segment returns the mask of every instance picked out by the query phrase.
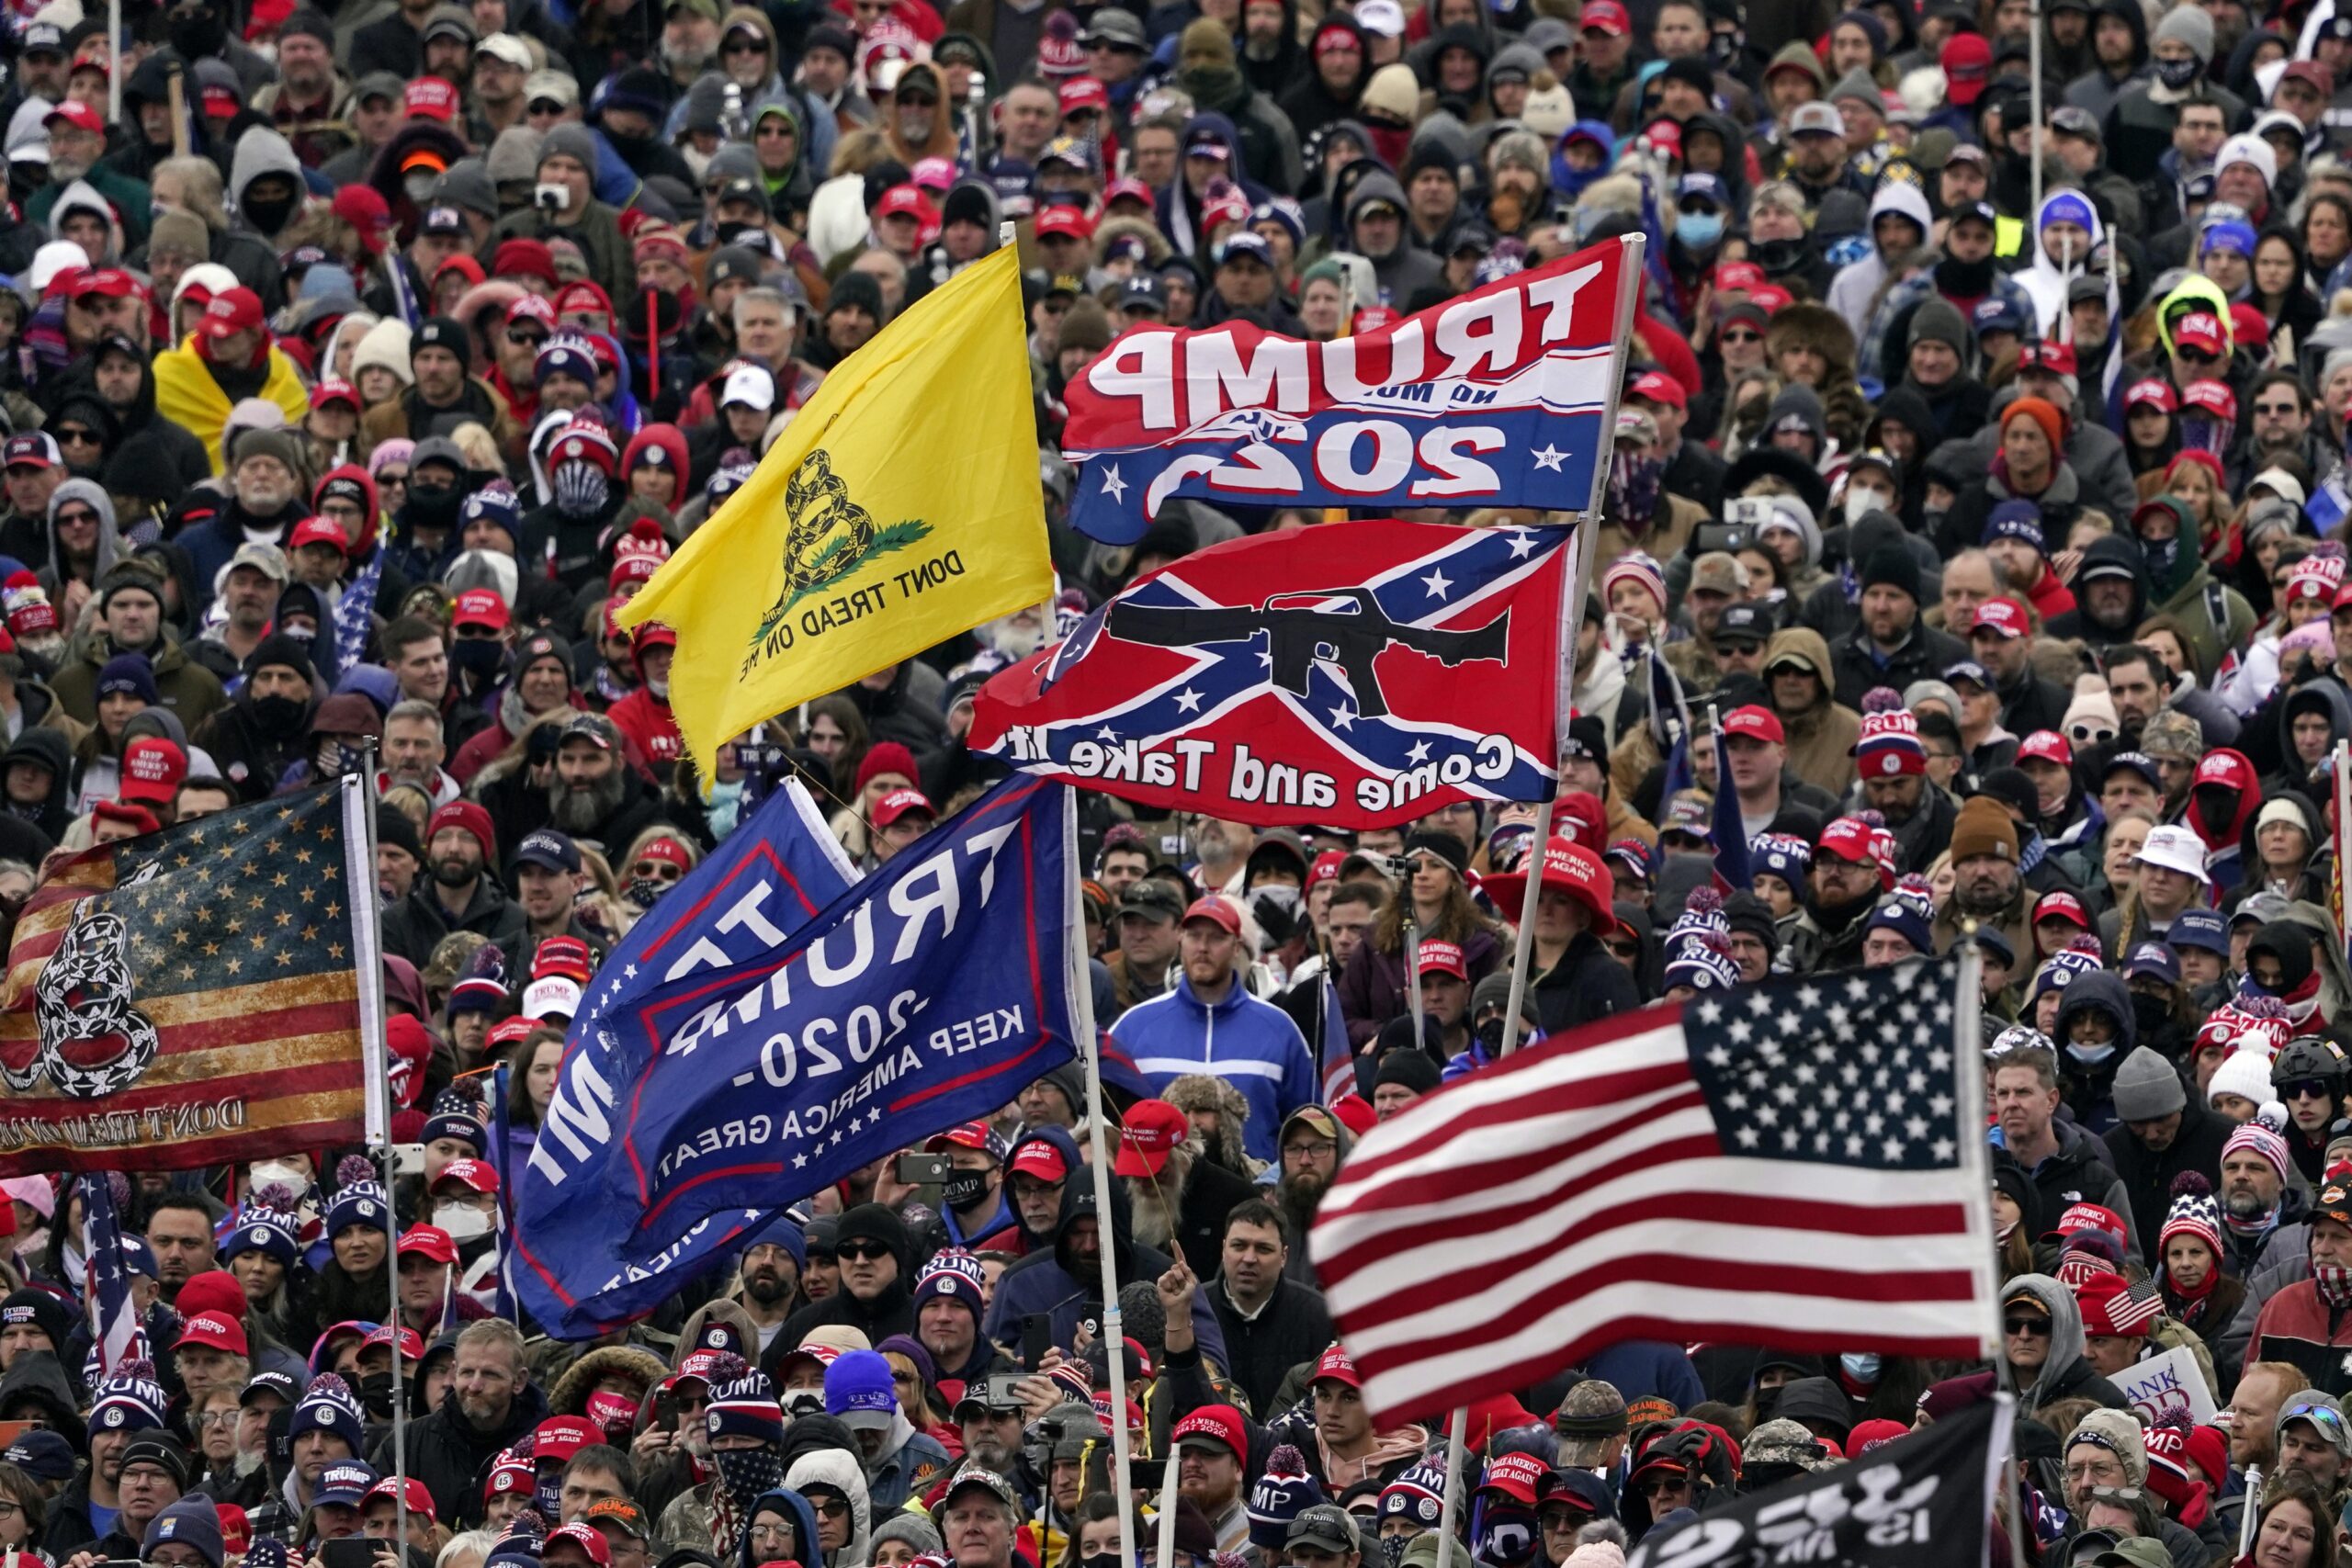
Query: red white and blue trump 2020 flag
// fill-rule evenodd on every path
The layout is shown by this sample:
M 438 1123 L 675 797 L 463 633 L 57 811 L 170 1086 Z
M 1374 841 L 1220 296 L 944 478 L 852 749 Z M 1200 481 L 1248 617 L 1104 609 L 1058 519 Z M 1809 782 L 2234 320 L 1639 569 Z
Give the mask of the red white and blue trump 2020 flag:
M 1130 587 L 1082 621 L 1066 641 L 996 675 L 979 693 L 967 744 L 1014 766 L 1141 802 L 1264 823 L 1389 827 L 1457 800 L 1544 801 L 1555 792 L 1563 674 L 1562 604 L 1573 531 L 1561 527 L 1473 529 L 1383 520 L 1319 525 L 1234 540 L 1192 554 Z
M 1376 1422 L 1385 1425 L 1540 1382 L 1620 1340 L 1724 1341 L 1829 1355 L 1849 1351 L 1975 1359 L 1993 1325 L 1993 1256 L 1982 1127 L 1962 1127 L 1960 1074 L 1980 1071 L 1973 1050 L 1955 1051 L 1956 964 L 1916 960 L 1897 966 L 1772 981 L 1623 1014 L 1543 1042 L 1427 1095 L 1358 1143 L 1321 1204 L 1309 1240 L 1315 1269 Z
M 1505 506 L 1581 513 L 1595 506 L 1612 446 L 1601 428 L 1613 404 L 1642 272 L 1637 238 L 1610 242 L 1521 273 L 1369 333 L 1320 344 L 1290 339 L 1242 322 L 1189 331 L 1146 325 L 1125 333 L 1069 386 L 1063 450 L 1082 466 L 1069 520 L 1080 532 L 1114 546 L 1138 541 L 1171 498 L 1241 506 L 1322 505 L 1367 509 Z

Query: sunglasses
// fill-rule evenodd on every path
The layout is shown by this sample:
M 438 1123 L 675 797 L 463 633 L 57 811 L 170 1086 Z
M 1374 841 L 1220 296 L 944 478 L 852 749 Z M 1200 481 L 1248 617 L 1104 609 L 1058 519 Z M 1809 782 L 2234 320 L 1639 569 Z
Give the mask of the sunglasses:
M 1638 958 L 1640 952 L 1639 944 L 1634 942 L 1611 941 L 1604 943 L 1606 950 L 1613 955 L 1621 959 L 1630 959 Z
M 680 880 L 684 874 L 675 864 L 667 862 L 643 861 L 632 866 L 632 877 L 642 880 L 655 880 L 669 883 Z
M 1679 1492 L 1687 1487 L 1687 1481 L 1680 1475 L 1663 1475 L 1650 1478 L 1642 1482 L 1639 1486 L 1640 1494 L 1646 1498 L 1653 1498 Z
M 527 114 L 534 117 L 549 116 L 559 116 L 564 112 L 565 106 L 550 100 L 535 100 L 527 106 Z
M 2069 727 L 2069 739 L 2076 744 L 2099 744 L 2112 739 L 2117 732 L 2114 728 L 2098 724 L 2079 722 Z
M 56 427 L 52 433 L 61 445 L 99 445 L 101 438 L 96 431 L 76 427 Z
M 878 1261 L 894 1256 L 888 1247 L 877 1242 L 851 1241 L 837 1245 L 836 1257 L 842 1261 Z
M 723 46 L 722 53 L 727 55 L 752 54 L 763 55 L 768 52 L 765 42 L 757 40 L 731 41 Z
M 2330 1436 L 2340 1435 L 2346 1428 L 2346 1417 L 2342 1412 L 2326 1404 L 2306 1400 L 2298 1400 L 2287 1404 L 2278 1418 L 2278 1425 L 2296 1419 L 2308 1420 Z
M 96 513 L 85 508 L 60 510 L 55 520 L 62 525 L 96 525 L 99 520 Z
M 549 334 L 510 329 L 505 333 L 508 344 L 520 347 L 528 347 L 536 350 L 546 343 Z
M 2051 1322 L 2047 1317 L 2010 1316 L 2004 1319 L 2004 1330 L 2007 1335 L 2046 1337 L 2052 1333 Z
M 2333 1098 L 2332 1090 L 2324 1081 L 2313 1078 L 2289 1081 L 2277 1086 L 2279 1095 L 2286 1100 L 2313 1099 L 2329 1100 Z
M 1752 331 L 1724 332 L 1718 340 L 1726 344 L 1742 344 L 1758 343 L 1762 341 L 1762 334 Z
M 815 1512 L 821 1517 L 838 1519 L 849 1517 L 850 1506 L 846 1500 L 836 1498 L 811 1498 L 810 1502 Z

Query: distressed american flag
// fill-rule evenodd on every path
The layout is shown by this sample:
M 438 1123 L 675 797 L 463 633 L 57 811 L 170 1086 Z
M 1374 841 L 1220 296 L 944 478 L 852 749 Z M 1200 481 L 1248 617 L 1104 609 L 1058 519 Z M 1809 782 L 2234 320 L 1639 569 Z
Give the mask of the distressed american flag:
M 1928 1357 L 1976 1357 L 1991 1323 L 1992 1255 L 1982 1136 L 1962 1136 L 1959 1073 L 1973 1066 L 1954 1050 L 1955 964 L 1917 961 L 1893 968 L 1781 980 L 1640 1010 L 1559 1036 L 1444 1087 L 1365 1136 L 1322 1202 L 1309 1247 L 1376 1419 L 1422 1416 L 1540 1382 L 1625 1338 L 1755 1343 L 1815 1353 L 1872 1350 Z

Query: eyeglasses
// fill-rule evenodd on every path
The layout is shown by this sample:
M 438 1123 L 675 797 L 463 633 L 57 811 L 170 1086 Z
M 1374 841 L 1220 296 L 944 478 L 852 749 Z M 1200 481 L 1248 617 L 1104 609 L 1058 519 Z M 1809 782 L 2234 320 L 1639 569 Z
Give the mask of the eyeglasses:
M 810 1498 L 814 1510 L 820 1517 L 831 1519 L 846 1519 L 850 1514 L 850 1506 L 846 1500 L 838 1498 Z
M 2254 411 L 2256 414 L 2281 417 L 2292 416 L 2301 412 L 2300 405 L 2292 401 L 2284 403 L 2256 404 Z
M 753 1540 L 778 1540 L 789 1539 L 793 1532 L 788 1525 L 753 1524 L 749 1533 Z
M 1762 334 L 1752 331 L 1736 331 L 1722 333 L 1718 341 L 1726 344 L 1741 344 L 1758 343 L 1762 341 Z
M 2288 1100 L 2314 1099 L 2331 1100 L 2334 1092 L 2323 1079 L 2310 1078 L 2288 1081 L 2276 1086 L 2282 1098 Z
M 2004 1319 L 2004 1330 L 2007 1335 L 2039 1337 L 2048 1337 L 2052 1332 L 2051 1322 L 2047 1317 L 2010 1316 Z
M 1298 1162 L 1323 1157 L 1336 1151 L 1336 1143 L 1329 1141 L 1317 1141 L 1310 1143 L 1285 1144 L 1280 1150 L 1284 1162 Z
M 668 883 L 679 881 L 684 874 L 674 863 L 662 861 L 641 861 L 631 867 L 632 877 L 641 880 L 656 880 Z
M 755 40 L 730 41 L 722 46 L 722 53 L 727 55 L 748 54 L 764 55 L 768 51 L 764 41 Z
M 1639 1483 L 1639 1491 L 1645 1498 L 1653 1498 L 1676 1494 L 1684 1490 L 1689 1483 L 1679 1473 L 1650 1477 Z
M 888 1247 L 878 1242 L 854 1240 L 838 1244 L 835 1254 L 842 1261 L 876 1261 L 894 1256 Z

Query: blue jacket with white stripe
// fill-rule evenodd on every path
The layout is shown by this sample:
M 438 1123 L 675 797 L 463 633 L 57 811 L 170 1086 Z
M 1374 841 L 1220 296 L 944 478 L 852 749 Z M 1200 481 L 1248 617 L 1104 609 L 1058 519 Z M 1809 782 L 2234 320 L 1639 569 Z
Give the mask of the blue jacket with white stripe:
M 1237 975 L 1223 998 L 1212 1007 L 1203 1002 L 1182 975 L 1170 991 L 1127 1010 L 1110 1033 L 1157 1092 L 1185 1073 L 1205 1073 L 1233 1084 L 1250 1107 L 1243 1138 L 1251 1157 L 1278 1162 L 1280 1128 L 1284 1118 L 1297 1107 L 1319 1102 L 1314 1058 L 1293 1020 L 1278 1007 L 1250 995 Z

